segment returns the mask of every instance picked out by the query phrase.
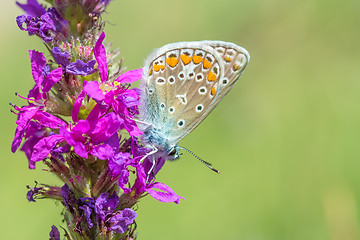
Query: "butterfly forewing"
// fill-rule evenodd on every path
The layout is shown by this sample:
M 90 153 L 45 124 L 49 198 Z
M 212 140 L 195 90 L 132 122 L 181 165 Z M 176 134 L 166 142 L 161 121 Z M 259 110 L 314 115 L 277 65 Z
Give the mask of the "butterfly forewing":
M 219 82 L 223 77 L 223 70 L 221 60 L 212 47 L 199 45 L 197 41 L 189 43 L 180 43 L 167 45 L 155 52 L 146 62 L 144 73 L 146 75 L 145 90 L 145 94 L 148 99 L 144 101 L 150 104 L 144 111 L 148 110 L 152 113 L 145 113 L 143 119 L 154 126 L 162 128 L 165 135 L 170 139 L 177 141 L 187 134 L 210 109 L 216 97 L 219 87 Z

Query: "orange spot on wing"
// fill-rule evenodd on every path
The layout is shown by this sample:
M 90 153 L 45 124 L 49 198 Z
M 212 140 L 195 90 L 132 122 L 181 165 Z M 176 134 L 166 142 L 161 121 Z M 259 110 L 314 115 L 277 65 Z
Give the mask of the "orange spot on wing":
M 193 62 L 196 64 L 200 63 L 203 59 L 201 56 L 194 55 L 193 58 Z
M 157 73 L 160 69 L 160 65 L 156 64 L 153 66 L 153 68 Z
M 192 58 L 191 57 L 184 54 L 183 54 L 180 56 L 184 64 L 186 65 L 190 63 Z
M 155 64 L 153 68 L 157 73 L 160 69 L 163 70 L 164 70 L 165 66 L 164 68 L 164 65 Z
M 210 71 L 208 75 L 208 81 L 216 81 L 216 75 L 212 72 Z
M 151 76 L 153 72 L 153 69 L 150 69 L 149 74 L 149 76 Z
M 166 63 L 171 67 L 175 67 L 178 63 L 178 58 L 175 57 L 171 57 L 166 59 Z
M 227 56 L 225 57 L 224 58 L 225 62 L 231 62 L 232 60 L 233 59 Z
M 216 90 L 214 86 L 211 90 L 211 95 L 215 95 L 216 91 Z
M 236 71 L 241 69 L 241 68 L 238 64 L 234 64 L 233 67 L 233 71 Z
M 211 67 L 211 63 L 206 59 L 204 59 L 203 66 L 206 70 L 207 69 Z

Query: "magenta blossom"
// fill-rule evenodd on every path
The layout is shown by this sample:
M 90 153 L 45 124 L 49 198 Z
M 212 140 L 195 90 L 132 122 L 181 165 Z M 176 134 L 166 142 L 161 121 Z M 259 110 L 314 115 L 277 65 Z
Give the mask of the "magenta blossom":
M 77 100 L 74 107 L 74 109 L 76 105 L 76 110 L 79 109 L 83 98 L 87 95 L 93 99 L 97 102 L 97 104 L 92 111 L 92 115 L 101 115 L 111 109 L 123 120 L 122 128 L 124 128 L 129 132 L 130 136 L 138 136 L 142 134 L 142 133 L 137 126 L 136 122 L 132 120 L 137 112 L 137 107 L 140 103 L 139 100 L 139 96 L 137 91 L 132 89 L 128 89 L 121 85 L 115 84 L 105 83 L 101 85 L 95 81 L 90 82 L 84 82 L 84 86 L 83 93 L 79 95 L 82 99 Z M 134 78 L 138 78 L 140 76 L 133 73 L 142 71 L 140 70 L 133 70 L 123 74 L 123 82 L 130 81 L 134 81 Z M 73 115 L 74 122 L 78 118 L 77 114 Z M 103 91 L 101 87 L 105 89 Z

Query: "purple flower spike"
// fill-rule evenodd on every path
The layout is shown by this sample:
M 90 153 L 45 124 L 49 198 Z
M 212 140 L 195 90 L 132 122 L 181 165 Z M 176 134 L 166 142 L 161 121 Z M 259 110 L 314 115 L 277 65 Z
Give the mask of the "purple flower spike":
M 105 47 L 104 47 L 103 43 L 102 43 L 105 37 L 105 33 L 103 31 L 100 36 L 95 45 L 94 50 L 94 54 L 99 67 L 100 76 L 103 83 L 104 82 L 107 80 L 108 76 L 107 60 Z
M 95 72 L 94 66 L 96 62 L 95 60 L 92 60 L 86 63 L 85 63 L 79 59 L 74 62 L 73 62 L 66 66 L 66 72 L 76 75 L 80 75 L 84 76 L 89 75 Z
M 35 17 L 39 17 L 44 14 L 46 13 L 46 9 L 41 6 L 37 1 L 38 0 L 28 0 L 27 3 L 28 4 L 22 4 L 18 2 L 16 2 L 17 5 L 24 10 L 27 14 L 32 16 Z
M 50 239 L 48 240 L 60 240 L 60 235 L 59 231 L 56 226 L 54 226 L 53 224 L 52 229 L 49 235 L 50 237 Z
M 131 209 L 127 208 L 124 209 L 124 210 L 112 217 L 109 221 L 112 225 L 109 229 L 116 232 L 121 234 L 125 232 L 128 228 L 129 225 L 132 224 L 137 216 L 136 212 Z

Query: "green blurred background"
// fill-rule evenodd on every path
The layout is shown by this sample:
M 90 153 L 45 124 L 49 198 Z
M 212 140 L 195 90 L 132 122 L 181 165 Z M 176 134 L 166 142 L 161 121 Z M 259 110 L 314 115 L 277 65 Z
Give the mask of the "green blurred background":
M 140 68 L 146 56 L 153 49 L 171 42 L 197 40 L 222 40 L 236 43 L 248 49 L 251 55 L 251 61 L 238 83 L 212 114 L 191 134 L 182 141 L 181 145 L 187 147 L 220 170 L 220 176 L 211 172 L 194 158 L 186 154 L 178 161 L 166 164 L 158 176 L 158 180 L 167 184 L 187 199 L 179 205 L 158 202 L 149 196 L 138 204 L 138 227 L 139 239 L 216 239 L 285 240 L 324 239 L 343 240 L 360 239 L 359 219 L 360 215 L 360 93 L 360 0 L 341 1 L 321 0 L 289 1 L 283 0 L 237 0 L 127 1 L 116 0 L 111 3 L 103 17 L 108 21 L 106 29 L 106 41 L 112 40 L 114 48 L 118 47 L 128 69 Z M 61 225 L 61 204 L 47 200 L 39 200 L 35 204 L 26 201 L 27 184 L 33 185 L 34 180 L 43 183 L 58 184 L 57 179 L 41 170 L 45 166 L 38 163 L 38 170 L 28 170 L 25 155 L 21 152 L 12 155 L 10 147 L 15 128 L 15 116 L 9 112 L 8 101 L 23 105 L 23 101 L 14 96 L 14 91 L 25 95 L 33 85 L 27 49 L 46 51 L 40 40 L 17 29 L 15 16 L 22 13 L 11 0 L 2 1 L 0 19 L 1 33 L 1 71 L 2 75 L 1 98 L 1 137 L 2 169 L 0 176 L 1 188 L 1 239 L 47 239 L 52 224 Z

